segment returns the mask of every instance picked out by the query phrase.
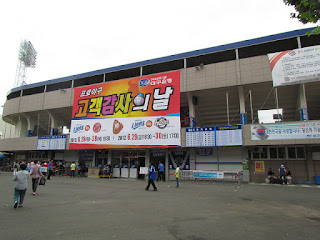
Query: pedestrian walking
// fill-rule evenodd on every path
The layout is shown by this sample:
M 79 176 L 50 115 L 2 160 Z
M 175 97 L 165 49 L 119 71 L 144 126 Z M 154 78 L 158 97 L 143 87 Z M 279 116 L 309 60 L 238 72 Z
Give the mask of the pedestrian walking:
M 285 184 L 286 179 L 285 178 L 286 173 L 286 169 L 282 163 L 279 169 L 280 179 L 282 184 Z
M 165 182 L 164 166 L 164 165 L 160 160 L 158 167 L 158 177 L 157 182 L 159 179 L 164 181 Z
M 52 174 L 53 166 L 53 160 L 51 160 L 48 165 L 48 173 L 47 180 L 51 180 L 51 178 L 50 178 Z
M 30 175 L 32 178 L 32 187 L 33 195 L 36 195 L 37 187 L 39 183 L 39 180 L 40 176 L 43 177 L 45 176 L 41 173 L 41 166 L 39 165 L 37 160 L 34 160 L 34 164 L 32 164 L 31 171 L 30 170 Z
M 148 179 L 148 184 L 146 188 L 145 189 L 145 190 L 149 190 L 150 185 L 152 184 L 152 185 L 154 189 L 153 191 L 157 191 L 157 189 L 154 182 L 156 179 L 156 173 L 155 168 L 152 163 L 149 163 Z
M 177 185 L 176 187 L 179 188 L 179 184 L 180 170 L 178 163 L 176 169 L 175 174 Z
M 13 175 L 17 175 L 16 174 L 18 171 L 18 163 L 14 162 L 13 165 Z
M 73 162 L 70 166 L 70 171 L 71 169 L 70 176 L 71 177 L 75 178 L 74 177 L 76 168 L 75 162 Z
M 29 176 L 29 172 L 27 171 L 26 170 L 26 164 L 21 164 L 20 167 L 21 170 L 16 173 L 13 177 L 13 181 L 16 181 L 16 183 L 14 191 L 14 208 L 17 208 L 19 202 L 19 207 L 23 207 L 23 203 L 25 195 L 27 189 Z

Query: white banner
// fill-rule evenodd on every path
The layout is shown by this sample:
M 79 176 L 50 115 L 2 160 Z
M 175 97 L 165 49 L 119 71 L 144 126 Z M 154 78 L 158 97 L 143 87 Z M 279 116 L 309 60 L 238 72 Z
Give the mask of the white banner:
M 320 79 L 320 45 L 315 46 L 292 50 L 293 51 L 287 51 L 269 54 L 268 56 L 270 63 L 272 74 L 273 82 L 273 86 L 289 85 L 293 84 L 297 84 L 306 82 L 319 81 Z
M 112 118 L 96 119 L 88 119 L 72 120 L 70 135 L 70 143 L 76 143 L 79 145 L 90 148 L 91 145 L 123 145 L 135 147 L 158 146 L 181 146 L 180 137 L 180 116 L 157 116 L 153 117 L 149 117 L 143 117 L 121 118 L 116 119 Z
M 273 140 L 296 139 L 309 139 L 320 138 L 320 121 L 310 121 L 308 122 L 301 122 L 284 124 L 254 125 L 251 126 L 251 140 Z

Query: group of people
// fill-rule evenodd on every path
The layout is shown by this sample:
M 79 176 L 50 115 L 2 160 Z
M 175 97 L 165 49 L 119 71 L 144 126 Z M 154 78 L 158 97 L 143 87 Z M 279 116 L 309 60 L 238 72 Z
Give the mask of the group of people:
M 19 205 L 19 208 L 23 207 L 23 203 L 28 185 L 28 181 L 31 176 L 32 182 L 32 194 L 36 196 L 37 188 L 39 184 L 40 176 L 45 182 L 45 170 L 43 173 L 41 169 L 41 164 L 36 160 L 35 160 L 27 164 L 25 162 L 15 163 L 13 165 L 13 181 L 16 181 L 14 192 L 14 208 L 17 208 Z M 53 159 L 47 163 L 46 162 L 42 164 L 43 167 L 47 168 L 47 180 L 51 180 L 51 178 L 54 168 Z M 76 166 L 74 161 L 70 166 L 70 173 L 71 171 L 70 177 L 75 177 Z M 63 169 L 59 168 L 59 173 L 61 169 Z
M 45 178 L 44 174 L 42 172 L 40 163 L 35 159 L 34 161 L 30 163 L 30 173 L 27 169 L 27 164 L 21 161 L 20 165 L 14 163 L 13 181 L 16 181 L 14 192 L 14 208 L 17 208 L 19 205 L 19 208 L 23 207 L 23 204 L 28 185 L 28 181 L 31 175 L 32 181 L 32 194 L 36 196 L 37 188 L 39 184 L 40 177 Z M 163 163 L 159 162 L 158 169 L 159 170 L 158 175 L 158 179 L 157 177 L 156 170 L 152 163 L 149 164 L 148 179 L 148 184 L 145 190 L 149 190 L 150 185 L 154 186 L 153 187 L 154 191 L 157 191 L 157 188 L 154 182 L 156 180 L 158 181 L 159 179 L 165 181 L 164 167 Z M 47 166 L 48 171 L 47 180 L 51 179 L 53 168 L 53 160 L 51 160 Z M 178 163 L 175 172 L 176 183 L 177 183 L 176 187 L 179 188 L 180 183 L 179 185 L 180 169 Z M 71 176 L 69 177 L 74 177 L 75 169 L 76 171 L 76 166 L 74 162 L 70 166 Z
M 268 174 L 267 178 L 270 183 L 288 184 L 291 184 L 292 180 L 292 177 L 291 172 L 288 167 L 285 167 L 282 163 L 278 171 L 279 175 L 279 177 L 277 177 L 275 176 L 273 171 L 272 168 L 269 168 Z
M 19 203 L 19 208 L 23 207 L 24 198 L 25 196 L 28 185 L 28 181 L 31 175 L 32 181 L 32 194 L 36 196 L 37 186 L 38 186 L 40 177 L 44 178 L 44 176 L 41 171 L 41 167 L 37 160 L 34 160 L 34 161 L 30 163 L 31 169 L 29 173 L 27 170 L 27 166 L 25 163 L 21 163 L 19 167 L 17 166 L 14 171 L 13 180 L 14 181 L 16 181 L 15 189 L 14 194 L 14 208 L 17 208 Z

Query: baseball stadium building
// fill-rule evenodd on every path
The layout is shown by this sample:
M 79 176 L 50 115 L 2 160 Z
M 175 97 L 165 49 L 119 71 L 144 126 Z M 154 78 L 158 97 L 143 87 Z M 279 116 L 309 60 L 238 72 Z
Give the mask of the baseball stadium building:
M 108 164 L 112 167 L 114 177 L 138 178 L 140 167 L 145 167 L 151 162 L 156 165 L 160 162 L 165 163 L 165 179 L 170 179 L 177 164 L 185 170 L 244 171 L 247 181 L 264 182 L 269 168 L 272 168 L 276 176 L 281 163 L 291 170 L 293 183 L 314 181 L 320 174 L 320 36 L 305 34 L 312 29 L 304 29 L 163 57 L 99 70 L 26 85 L 12 89 L 9 93 L 3 109 L 3 120 L 7 123 L 0 144 L 0 151 L 10 155 L 12 161 L 50 160 L 83 163 L 92 169 Z

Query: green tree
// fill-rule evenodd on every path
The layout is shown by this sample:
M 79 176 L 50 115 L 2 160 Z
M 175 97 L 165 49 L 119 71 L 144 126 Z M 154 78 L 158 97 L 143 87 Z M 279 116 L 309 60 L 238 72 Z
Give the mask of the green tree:
M 298 13 L 291 13 L 291 17 L 293 18 L 297 18 L 298 20 L 304 24 L 311 23 L 316 23 L 319 21 L 320 17 L 320 0 L 283 0 L 286 5 L 290 5 L 294 7 L 297 12 Z M 318 26 L 310 32 L 308 33 L 309 35 L 314 34 L 319 34 L 320 32 L 320 27 Z

